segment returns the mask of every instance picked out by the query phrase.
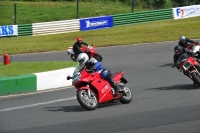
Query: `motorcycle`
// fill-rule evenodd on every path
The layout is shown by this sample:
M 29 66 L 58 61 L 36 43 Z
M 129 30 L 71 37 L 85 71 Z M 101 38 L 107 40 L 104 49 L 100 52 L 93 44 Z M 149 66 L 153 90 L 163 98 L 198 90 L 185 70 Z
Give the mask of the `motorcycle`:
M 103 58 L 102 57 L 100 54 L 98 54 L 97 50 L 96 52 L 96 47 L 93 46 L 93 45 L 89 45 L 86 47 L 87 46 L 82 46 L 81 49 L 83 52 L 87 54 L 89 58 L 93 57 L 94 58 L 98 61 L 101 62 Z M 67 51 L 68 55 L 71 55 L 71 59 L 76 62 L 77 61 L 77 57 L 78 55 L 74 53 L 73 48 L 74 47 L 69 47 Z
M 177 64 L 173 64 L 172 67 L 173 69 L 176 66 L 179 70 L 180 72 L 184 71 L 182 72 L 187 76 L 193 81 L 199 85 L 200 85 L 200 69 L 199 64 L 196 59 L 192 56 L 188 56 L 188 55 L 189 54 L 185 53 L 181 55 L 180 55 L 178 59 Z
M 116 82 L 120 89 L 119 91 L 115 92 L 115 91 L 111 86 L 108 81 L 105 80 L 101 78 L 101 76 L 99 72 L 92 72 L 85 67 L 82 67 L 82 69 L 79 65 L 75 70 L 73 74 L 73 76 L 67 76 L 67 80 L 73 79 L 72 80 L 72 84 L 77 90 L 77 94 L 76 94 L 79 104 L 84 108 L 88 110 L 95 110 L 98 106 L 99 104 L 111 102 L 120 102 L 123 104 L 127 104 L 131 102 L 132 101 L 132 97 L 131 92 L 129 88 L 126 84 L 128 81 L 123 77 L 124 73 L 125 72 L 120 71 L 116 71 L 118 72 L 112 74 L 112 79 Z
M 198 42 L 198 40 L 195 44 L 194 42 L 193 45 L 189 45 L 185 48 L 188 49 L 190 51 L 191 51 L 192 54 L 199 59 L 200 59 L 200 46 Z

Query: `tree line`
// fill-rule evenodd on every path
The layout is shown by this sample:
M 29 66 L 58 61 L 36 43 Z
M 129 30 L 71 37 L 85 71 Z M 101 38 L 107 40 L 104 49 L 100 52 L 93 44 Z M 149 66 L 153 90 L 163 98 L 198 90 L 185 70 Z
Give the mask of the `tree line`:
M 134 5 L 136 7 L 146 8 L 155 9 L 166 8 L 179 7 L 184 6 L 195 5 L 200 4 L 200 0 L 78 0 L 79 1 L 91 2 L 100 1 L 105 2 L 109 1 L 114 2 L 118 2 L 126 4 L 131 6 Z M 29 1 L 31 2 L 46 1 L 61 2 L 66 1 L 72 1 L 76 2 L 77 0 L 14 0 L 17 1 Z

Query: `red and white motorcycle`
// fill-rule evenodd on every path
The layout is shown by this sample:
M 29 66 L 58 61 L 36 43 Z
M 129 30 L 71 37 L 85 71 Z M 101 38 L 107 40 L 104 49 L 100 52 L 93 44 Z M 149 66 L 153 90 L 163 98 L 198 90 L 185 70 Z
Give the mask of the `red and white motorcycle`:
M 193 55 L 197 58 L 200 59 L 200 46 L 198 42 L 198 40 L 195 44 L 194 42 L 193 45 L 189 45 L 185 48 L 189 50 L 190 50 Z
M 102 57 L 96 50 L 96 47 L 92 46 L 94 45 L 88 45 L 90 46 L 85 47 L 87 46 L 83 46 L 82 45 L 81 50 L 87 54 L 89 58 L 93 57 L 94 58 L 98 61 L 101 62 L 103 58 Z M 67 51 L 68 55 L 70 55 L 72 60 L 76 62 L 77 61 L 77 57 L 78 55 L 74 53 L 73 48 L 74 47 L 69 47 Z
M 183 53 L 183 54 L 179 56 L 177 63 L 178 64 L 173 64 L 172 67 L 173 68 L 176 66 L 179 70 L 180 72 L 184 71 L 182 72 L 197 84 L 200 85 L 200 69 L 199 64 L 196 59 L 192 56 L 188 56 L 188 54 L 187 53 Z

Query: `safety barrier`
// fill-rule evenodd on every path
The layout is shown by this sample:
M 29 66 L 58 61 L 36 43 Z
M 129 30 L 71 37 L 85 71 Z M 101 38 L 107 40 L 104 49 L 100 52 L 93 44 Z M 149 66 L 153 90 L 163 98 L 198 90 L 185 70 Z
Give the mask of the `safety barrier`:
M 12 94 L 26 92 L 36 91 L 36 75 L 32 74 L 28 74 L 26 75 L 15 76 L 7 77 L 1 77 L 0 80 L 0 95 Z
M 58 21 L 48 22 L 38 23 L 34 23 L 32 24 L 33 32 L 33 36 L 44 35 L 51 34 L 55 34 L 64 33 L 73 32 L 80 31 L 80 28 L 79 19 L 73 19 L 75 20 L 70 20 Z
M 154 21 L 161 20 L 172 19 L 173 17 L 172 9 L 170 8 L 168 9 L 154 10 L 150 11 L 138 12 L 133 13 L 129 13 L 123 14 L 113 15 L 114 26 L 129 24 L 139 23 L 144 22 Z
M 32 92 L 50 89 L 62 87 L 66 86 L 70 86 L 72 84 L 71 80 L 67 80 L 66 78 L 68 75 L 72 75 L 75 69 L 75 67 L 69 67 L 71 68 L 66 68 L 58 70 L 50 71 L 46 72 L 36 73 L 24 75 L 15 76 L 5 77 L 0 77 L 0 96 L 2 95 L 15 94 L 28 92 Z
M 22 24 L 18 25 L 18 36 L 23 36 L 32 35 L 32 24 Z

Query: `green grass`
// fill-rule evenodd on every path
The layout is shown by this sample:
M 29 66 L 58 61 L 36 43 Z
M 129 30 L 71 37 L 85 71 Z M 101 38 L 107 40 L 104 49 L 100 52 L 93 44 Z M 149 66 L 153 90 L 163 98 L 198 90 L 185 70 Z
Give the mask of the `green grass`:
M 12 18 L 14 15 L 14 3 L 16 3 L 17 15 L 16 20 L 17 18 L 17 24 L 28 24 L 41 22 L 45 22 L 63 20 L 68 20 L 77 18 L 77 5 L 76 1 L 70 2 L 71 1 L 55 2 L 29 2 L 15 1 L 17 2 L 11 1 L 0 1 L 0 10 L 1 8 L 0 17 L 0 25 L 10 25 L 14 24 L 14 19 Z M 131 7 L 119 2 L 110 2 L 106 1 L 104 2 L 100 1 L 86 2 L 81 2 L 83 1 L 79 2 L 79 15 L 78 13 L 79 18 L 94 17 L 98 16 L 111 15 L 125 13 L 132 12 L 132 8 Z M 141 10 L 136 8 L 136 12 Z
M 41 72 L 54 70 L 61 69 L 74 66 L 78 65 L 76 64 L 78 63 L 74 62 L 58 61 L 53 61 L 49 62 L 11 62 L 11 64 L 7 65 L 0 64 L 0 75 L 1 77 L 8 76 L 13 76 L 25 74 L 36 73 Z

